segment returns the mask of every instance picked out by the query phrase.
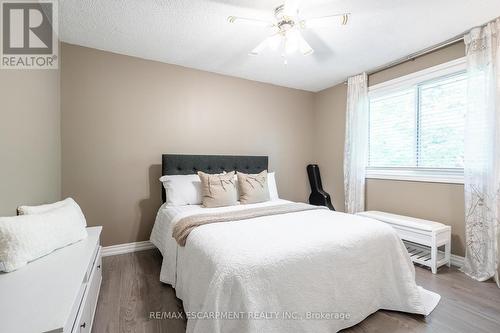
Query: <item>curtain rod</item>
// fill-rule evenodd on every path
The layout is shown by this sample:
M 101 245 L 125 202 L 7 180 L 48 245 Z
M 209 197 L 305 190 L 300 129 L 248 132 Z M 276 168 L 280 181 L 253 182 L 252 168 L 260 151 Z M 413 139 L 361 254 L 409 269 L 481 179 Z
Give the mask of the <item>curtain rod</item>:
M 441 49 L 445 47 L 458 42 L 464 39 L 464 34 L 460 35 L 456 36 L 445 41 L 411 54 L 379 67 L 367 72 L 366 71 L 367 75 L 371 75 L 392 67 L 396 66 L 402 63 L 413 60 L 417 58 L 433 52 Z
M 429 47 L 396 60 L 375 68 L 373 70 L 365 72 L 368 76 L 382 71 L 396 66 L 405 62 L 413 60 L 417 58 L 433 52 L 460 41 L 464 39 L 465 32 L 461 34 L 456 36 L 442 42 Z M 347 85 L 347 80 L 343 82 Z

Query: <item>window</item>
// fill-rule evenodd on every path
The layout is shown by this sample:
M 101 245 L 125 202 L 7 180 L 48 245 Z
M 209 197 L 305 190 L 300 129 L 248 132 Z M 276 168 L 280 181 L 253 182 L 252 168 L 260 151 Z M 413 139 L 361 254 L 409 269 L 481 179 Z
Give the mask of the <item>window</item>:
M 370 87 L 369 140 L 369 150 L 367 178 L 400 179 L 459 183 L 463 182 L 464 128 L 467 90 L 465 63 L 463 59 L 454 61 L 401 78 Z

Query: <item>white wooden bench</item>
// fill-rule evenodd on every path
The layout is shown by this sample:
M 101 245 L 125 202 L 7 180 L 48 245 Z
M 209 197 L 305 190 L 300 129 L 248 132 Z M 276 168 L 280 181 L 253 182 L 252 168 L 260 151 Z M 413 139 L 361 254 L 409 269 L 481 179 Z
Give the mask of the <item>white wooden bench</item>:
M 412 260 L 414 262 L 431 268 L 432 273 L 436 275 L 437 269 L 441 266 L 446 265 L 450 266 L 451 260 L 451 227 L 437 222 L 377 211 L 367 211 L 358 213 L 360 215 L 378 220 L 386 223 L 392 226 L 404 242 Z M 439 251 L 440 246 L 444 246 L 444 251 Z

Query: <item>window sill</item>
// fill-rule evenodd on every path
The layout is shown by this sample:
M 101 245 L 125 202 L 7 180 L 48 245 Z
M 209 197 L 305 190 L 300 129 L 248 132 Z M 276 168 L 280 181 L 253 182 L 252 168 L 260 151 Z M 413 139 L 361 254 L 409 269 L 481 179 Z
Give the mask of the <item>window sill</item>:
M 370 179 L 396 180 L 403 181 L 430 182 L 437 183 L 464 184 L 464 177 L 462 169 L 420 169 L 410 168 L 406 169 L 400 168 L 375 168 L 371 169 L 367 169 L 366 172 L 365 178 Z

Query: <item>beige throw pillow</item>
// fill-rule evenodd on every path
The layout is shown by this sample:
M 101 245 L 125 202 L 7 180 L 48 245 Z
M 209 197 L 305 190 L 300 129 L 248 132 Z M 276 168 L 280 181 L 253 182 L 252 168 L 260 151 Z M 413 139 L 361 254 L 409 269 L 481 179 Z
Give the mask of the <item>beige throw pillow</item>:
M 241 204 L 247 204 L 263 202 L 270 200 L 267 171 L 266 169 L 258 174 L 248 174 L 237 172 L 238 183 L 240 196 L 240 200 Z
M 235 205 L 237 202 L 237 192 L 235 182 L 235 171 L 223 174 L 207 174 L 200 171 L 198 175 L 201 181 L 202 203 L 203 206 L 209 208 L 226 206 Z

